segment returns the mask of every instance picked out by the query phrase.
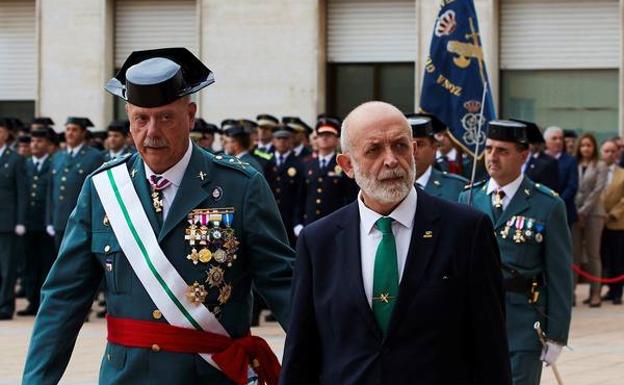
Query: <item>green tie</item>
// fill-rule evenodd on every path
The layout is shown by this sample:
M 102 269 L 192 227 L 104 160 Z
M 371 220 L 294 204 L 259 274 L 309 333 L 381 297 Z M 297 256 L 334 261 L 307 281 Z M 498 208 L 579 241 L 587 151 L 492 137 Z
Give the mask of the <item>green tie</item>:
M 392 230 L 392 218 L 386 217 L 382 217 L 376 223 L 376 227 L 382 234 L 382 238 L 378 246 L 375 257 L 373 284 L 372 310 L 380 327 L 384 334 L 386 333 L 398 293 L 398 280 L 399 276 L 398 272 L 396 247 L 395 240 Z

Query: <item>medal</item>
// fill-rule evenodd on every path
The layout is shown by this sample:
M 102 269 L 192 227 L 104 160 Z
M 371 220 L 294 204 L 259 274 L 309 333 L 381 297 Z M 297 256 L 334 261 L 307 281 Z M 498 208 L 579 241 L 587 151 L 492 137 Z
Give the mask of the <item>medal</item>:
M 219 287 L 223 283 L 224 275 L 224 270 L 217 266 L 211 266 L 211 267 L 207 273 L 207 276 L 206 283 L 208 283 L 210 287 Z
M 516 220 L 515 227 L 516 229 L 513 237 L 513 241 L 516 243 L 521 243 L 525 242 L 525 238 L 522 231 L 523 227 L 524 227 L 525 217 L 519 216 L 518 216 Z
M 505 239 L 509 236 L 509 232 L 514 223 L 516 219 L 516 216 L 514 216 L 508 220 L 503 230 L 501 230 L 500 234 L 503 239 Z
M 535 221 L 533 220 L 535 219 L 528 219 L 527 222 L 527 229 L 525 230 L 525 234 L 527 238 L 531 238 L 533 234 L 533 233 L 532 229 Z
M 194 265 L 198 265 L 197 264 L 199 260 L 199 254 L 195 248 L 194 247 L 191 251 L 191 253 L 187 255 L 186 259 L 192 261 Z
M 211 251 L 209 249 L 205 248 L 204 248 L 199 251 L 199 261 L 203 263 L 207 263 L 211 260 L 213 255 Z
M 297 172 L 296 168 L 292 167 L 290 167 L 289 169 L 288 167 L 287 173 L 289 177 L 293 177 L 296 176 Z
M 213 253 L 213 257 L 216 262 L 221 263 L 225 263 L 227 259 L 227 254 L 223 249 L 219 248 Z
M 535 236 L 535 240 L 539 243 L 541 243 L 543 240 L 543 235 L 544 225 L 542 224 L 536 223 L 535 226 L 535 232 L 536 230 Z
M 494 201 L 493 203 L 496 208 L 502 208 L 503 206 L 503 198 L 502 194 L 500 194 L 498 190 L 494 194 Z
M 232 287 L 230 284 L 224 284 L 219 290 L 219 295 L 217 299 L 220 304 L 223 305 L 228 302 L 229 299 L 231 295 Z
M 187 297 L 190 302 L 195 305 L 198 305 L 204 302 L 207 295 L 208 294 L 204 286 L 197 282 L 193 282 L 195 283 L 189 287 L 186 294 Z
M 163 202 L 158 191 L 153 191 L 151 195 L 153 207 L 154 207 L 156 212 L 158 213 L 162 212 L 163 204 Z

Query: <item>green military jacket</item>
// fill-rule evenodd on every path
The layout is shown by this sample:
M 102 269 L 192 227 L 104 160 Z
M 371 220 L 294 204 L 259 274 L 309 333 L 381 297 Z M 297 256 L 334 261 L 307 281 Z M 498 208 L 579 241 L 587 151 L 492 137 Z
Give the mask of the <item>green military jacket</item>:
M 432 167 L 430 177 L 424 190 L 431 195 L 453 202 L 457 202 L 460 194 L 468 183 L 468 180 L 460 176 L 446 172 L 442 172 Z
M 68 219 L 75 206 L 84 181 L 88 175 L 98 168 L 103 162 L 103 157 L 99 151 L 85 144 L 84 144 L 77 155 L 71 157 L 66 150 L 60 151 L 55 154 L 52 159 L 52 174 L 48 188 L 48 200 L 46 214 L 47 224 L 53 226 L 55 231 L 59 233 L 64 231 Z
M 24 164 L 24 159 L 7 145 L 4 151 L 0 157 L 0 232 L 6 233 L 7 232 L 14 233 L 16 224 L 24 225 L 25 221 L 27 194 L 27 182 Z
M 263 168 L 258 160 L 253 156 L 248 153 L 245 153 L 240 157 L 241 161 L 248 163 L 250 165 L 259 172 L 263 174 L 264 172 Z
M 205 285 L 208 294 L 203 303 L 210 309 L 233 338 L 244 336 L 249 332 L 252 313 L 252 285 L 263 297 L 283 327 L 287 319 L 294 252 L 289 246 L 277 207 L 265 179 L 249 165 L 226 155 L 213 155 L 194 145 L 190 161 L 165 221 L 160 225 L 152 201 L 150 188 L 146 179 L 143 159 L 137 154 L 106 163 L 95 174 L 122 163 L 127 165 L 135 189 L 164 253 L 188 285 L 207 282 L 208 270 L 216 266 L 223 270 L 222 281 L 232 286 L 228 298 L 220 297 L 220 291 Z M 69 360 L 77 336 L 102 278 L 106 279 L 107 310 L 110 316 L 167 323 L 131 267 L 108 221 L 90 176 L 84 184 L 75 210 L 70 217 L 59 255 L 42 290 L 42 302 L 34 328 L 25 368 L 23 384 L 33 385 L 57 383 Z M 175 384 L 232 384 L 228 379 L 197 355 L 126 347 L 109 343 L 104 354 L 100 374 L 100 384 L 166 385 Z M 189 215 L 194 209 L 234 208 L 232 227 L 239 244 L 236 259 L 229 264 L 194 262 L 189 258 L 191 247 L 185 238 Z
M 511 351 L 539 351 L 542 347 L 533 326 L 536 321 L 540 322 L 548 338 L 566 345 L 570 325 L 573 290 L 571 264 L 571 238 L 567 223 L 564 203 L 555 192 L 542 185 L 534 183 L 525 176 L 519 188 L 494 226 L 503 264 L 517 270 L 523 277 L 531 277 L 542 274 L 545 279 L 545 286 L 540 289 L 539 299 L 535 305 L 530 305 L 527 294 L 512 292 L 506 292 L 506 312 L 508 340 Z M 473 186 L 472 206 L 488 214 L 493 221 L 491 197 L 486 193 L 487 183 L 483 182 Z M 468 190 L 460 195 L 460 203 L 468 203 Z M 503 268 L 504 277 L 509 279 L 510 273 Z M 523 237 L 517 237 L 518 231 Z
M 46 223 L 46 207 L 48 186 L 50 182 L 52 161 L 51 156 L 47 156 L 45 160 L 38 170 L 33 161 L 34 157 L 29 157 L 25 162 L 28 190 L 27 196 L 26 217 L 26 228 L 28 232 L 37 231 L 45 231 Z

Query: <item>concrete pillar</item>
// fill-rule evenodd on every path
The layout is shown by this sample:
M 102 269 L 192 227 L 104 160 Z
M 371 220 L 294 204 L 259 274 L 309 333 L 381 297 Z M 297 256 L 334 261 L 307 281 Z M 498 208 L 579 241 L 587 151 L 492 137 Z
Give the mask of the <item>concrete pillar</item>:
M 104 91 L 104 84 L 112 76 L 112 53 L 113 35 L 112 20 L 113 0 L 69 0 L 43 1 L 38 3 L 40 22 L 38 29 L 40 60 L 38 114 L 52 117 L 56 124 L 57 130 L 61 130 L 67 116 L 85 116 L 90 118 L 96 126 L 95 130 L 104 130 L 112 115 L 112 97 Z
M 311 125 L 315 120 L 321 99 L 319 83 L 321 78 L 320 62 L 324 56 L 321 52 L 320 12 L 321 6 L 318 0 L 238 0 L 200 0 L 201 4 L 201 52 L 202 60 L 215 74 L 216 83 L 204 90 L 201 99 L 201 116 L 208 121 L 217 123 L 226 118 L 253 118 L 260 113 L 271 113 L 279 116 L 292 114 L 300 116 Z

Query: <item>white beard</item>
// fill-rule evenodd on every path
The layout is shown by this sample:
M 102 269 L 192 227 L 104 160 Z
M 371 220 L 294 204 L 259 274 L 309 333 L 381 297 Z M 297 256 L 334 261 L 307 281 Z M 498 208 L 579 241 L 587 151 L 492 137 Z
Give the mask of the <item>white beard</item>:
M 366 195 L 379 202 L 385 204 L 392 204 L 401 202 L 409 193 L 415 182 L 415 175 L 416 173 L 415 162 L 411 162 L 411 168 L 406 172 L 402 169 L 398 167 L 394 169 L 384 169 L 377 177 L 363 173 L 359 166 L 358 162 L 353 160 L 354 178 L 357 184 Z M 393 177 L 402 177 L 401 180 L 391 183 L 379 181 L 381 180 Z

